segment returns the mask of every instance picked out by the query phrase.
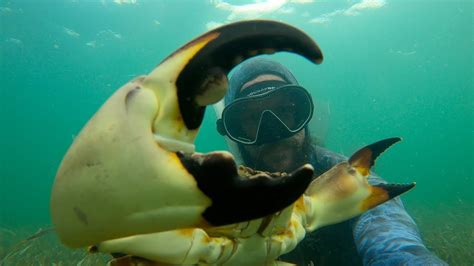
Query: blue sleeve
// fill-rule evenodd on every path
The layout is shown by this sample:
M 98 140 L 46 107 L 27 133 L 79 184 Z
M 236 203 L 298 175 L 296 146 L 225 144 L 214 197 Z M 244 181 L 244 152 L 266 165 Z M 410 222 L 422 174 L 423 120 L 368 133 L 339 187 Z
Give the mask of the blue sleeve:
M 364 265 L 447 265 L 428 250 L 424 245 L 415 222 L 413 220 L 406 211 L 400 198 L 397 197 L 389 201 L 370 210 L 358 217 L 352 220 L 353 236 L 358 252 L 362 259 Z M 380 178 L 373 176 L 369 176 L 369 183 L 374 184 L 385 182 Z
M 378 266 L 381 265 L 448 265 L 428 250 L 424 245 L 417 227 L 413 220 L 406 211 L 400 198 L 398 197 L 374 208 L 351 220 L 353 237 L 358 253 L 362 259 L 364 265 Z M 322 173 L 330 169 L 331 167 L 347 158 L 324 148 L 315 146 L 315 155 L 312 161 L 315 167 Z M 382 179 L 372 174 L 368 179 L 370 184 L 387 183 Z

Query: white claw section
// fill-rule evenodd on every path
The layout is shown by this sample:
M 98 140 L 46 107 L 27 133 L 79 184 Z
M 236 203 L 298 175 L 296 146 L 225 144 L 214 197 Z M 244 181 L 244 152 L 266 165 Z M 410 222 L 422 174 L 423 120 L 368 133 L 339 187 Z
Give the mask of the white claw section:
M 154 137 L 156 141 L 160 146 L 169 151 L 178 152 L 176 151 L 181 151 L 185 153 L 194 153 L 195 151 L 195 146 L 194 144 L 181 141 L 163 136 L 154 133 Z
M 229 259 L 234 249 L 234 242 L 224 237 L 210 237 L 204 230 L 196 228 L 197 229 L 187 229 L 170 231 L 143 235 L 139 235 L 106 241 L 97 245 L 98 251 L 106 253 L 119 253 L 132 254 L 139 257 L 154 261 L 176 265 L 191 265 L 199 263 L 212 264 L 221 264 Z

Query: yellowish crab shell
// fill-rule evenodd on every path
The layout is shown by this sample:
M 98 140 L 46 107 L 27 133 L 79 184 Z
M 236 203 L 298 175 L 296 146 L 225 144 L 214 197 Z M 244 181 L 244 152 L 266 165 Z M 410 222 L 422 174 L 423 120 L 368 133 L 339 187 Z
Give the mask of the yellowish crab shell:
M 154 138 L 150 126 L 153 122 L 159 103 L 151 90 L 143 89 L 133 92 L 144 79 L 140 78 L 125 85 L 116 92 L 82 130 L 69 150 L 57 174 L 51 200 L 53 220 L 57 231 L 65 243 L 72 246 L 81 246 L 94 243 L 99 239 L 111 239 L 123 235 L 128 235 L 155 230 L 157 220 L 161 224 L 174 225 L 178 228 L 192 224 L 201 224 L 200 215 L 211 204 L 211 200 L 197 188 L 194 179 L 181 164 L 176 154 L 161 148 Z M 157 202 L 161 203 L 157 209 Z M 127 122 L 122 122 L 125 117 Z
M 75 139 L 61 163 L 53 186 L 51 198 L 51 214 L 53 223 L 62 242 L 70 247 L 79 247 L 119 238 L 182 228 L 215 226 L 240 222 L 269 215 L 288 206 L 301 196 L 311 181 L 313 170 L 308 164 L 289 176 L 275 178 L 261 172 L 252 178 L 238 176 L 233 156 L 226 152 L 216 152 L 204 155 L 195 153 L 193 143 L 203 118 L 205 106 L 219 100 L 224 96 L 227 86 L 227 73 L 242 60 L 260 54 L 281 51 L 291 51 L 305 57 L 316 64 L 322 62 L 322 54 L 314 41 L 298 29 L 279 22 L 259 20 L 234 23 L 211 31 L 197 38 L 170 55 L 148 75 L 134 79 L 116 91 L 89 121 Z

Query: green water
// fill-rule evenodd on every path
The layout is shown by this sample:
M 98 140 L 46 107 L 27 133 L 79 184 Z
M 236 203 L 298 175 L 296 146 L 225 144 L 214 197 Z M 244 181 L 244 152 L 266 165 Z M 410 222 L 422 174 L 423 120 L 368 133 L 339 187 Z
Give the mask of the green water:
M 473 221 L 474 205 L 474 122 L 473 49 L 474 45 L 473 1 L 385 1 L 383 6 L 361 10 L 358 15 L 343 13 L 359 1 L 318 2 L 307 4 L 290 3 L 261 17 L 281 20 L 304 30 L 318 42 L 325 56 L 323 64 L 316 66 L 293 54 L 280 54 L 273 56 L 288 66 L 303 86 L 310 90 L 316 103 L 316 115 L 310 126 L 313 131 L 330 149 L 349 155 L 359 147 L 387 137 L 400 136 L 405 140 L 390 149 L 377 161 L 376 172 L 391 182 L 417 182 L 417 188 L 403 197 L 408 209 L 420 223 L 421 230 L 429 235 L 432 223 L 454 227 L 468 239 L 474 237 Z M 224 22 L 230 12 L 218 9 L 208 1 L 139 1 L 135 4 L 116 4 L 111 1 L 52 1 L 0 1 L 0 226 L 9 227 L 30 226 L 49 224 L 49 196 L 57 167 L 75 135 L 108 97 L 120 86 L 137 75 L 147 73 L 167 55 L 186 42 L 207 30 L 206 25 L 209 21 Z M 214 112 L 209 107 L 196 144 L 198 150 L 204 152 L 226 148 L 224 141 L 215 131 Z M 322 23 L 310 23 L 311 18 L 322 17 L 330 20 Z M 234 4 L 252 1 L 228 1 Z M 456 239 L 448 242 L 456 247 Z

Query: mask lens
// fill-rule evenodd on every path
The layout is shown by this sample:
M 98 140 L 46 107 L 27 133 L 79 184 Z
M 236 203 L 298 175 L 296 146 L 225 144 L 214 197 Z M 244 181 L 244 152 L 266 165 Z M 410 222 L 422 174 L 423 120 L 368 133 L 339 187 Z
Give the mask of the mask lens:
M 296 89 L 293 87 L 287 87 L 285 88 L 281 88 L 282 92 L 275 106 L 271 109 L 274 114 L 287 126 L 289 131 L 298 131 L 308 122 L 312 115 L 313 110 L 312 101 L 308 93 L 300 88 Z
M 225 111 L 224 122 L 225 127 L 227 132 L 229 136 L 233 138 L 241 141 L 245 143 L 254 141 L 258 127 L 261 114 L 261 110 L 257 109 L 254 101 L 245 101 L 235 105 L 230 105 L 228 109 Z
M 267 125 L 265 129 L 260 128 L 265 113 L 271 112 L 276 119 L 271 120 L 281 123 L 288 132 L 295 133 L 302 129 L 308 123 L 312 116 L 313 112 L 313 104 L 309 93 L 301 87 L 293 85 L 288 85 L 277 89 L 263 95 L 240 99 L 229 105 L 224 109 L 223 116 L 223 123 L 228 136 L 235 141 L 245 144 L 254 144 L 257 140 L 258 131 L 274 130 L 266 123 L 263 124 Z M 279 132 L 267 132 L 265 136 L 280 136 Z

